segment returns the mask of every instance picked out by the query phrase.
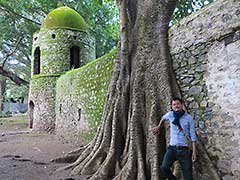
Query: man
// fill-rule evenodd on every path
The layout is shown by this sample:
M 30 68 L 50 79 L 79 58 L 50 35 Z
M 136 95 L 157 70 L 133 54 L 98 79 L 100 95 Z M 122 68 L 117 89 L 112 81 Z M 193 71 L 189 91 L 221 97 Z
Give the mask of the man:
M 183 103 L 182 99 L 178 98 L 173 98 L 171 102 L 172 111 L 169 112 L 163 116 L 158 125 L 158 126 L 153 128 L 152 131 L 155 135 L 160 133 L 160 129 L 164 121 L 170 121 L 170 143 L 168 148 L 166 152 L 161 166 L 161 170 L 166 177 L 170 180 L 175 180 L 177 179 L 173 174 L 170 168 L 176 160 L 179 160 L 182 169 L 184 180 L 192 180 L 192 162 L 196 161 L 196 139 L 197 141 L 195 130 L 194 122 L 192 116 L 183 110 Z M 190 140 L 190 145 L 188 141 L 188 140 Z

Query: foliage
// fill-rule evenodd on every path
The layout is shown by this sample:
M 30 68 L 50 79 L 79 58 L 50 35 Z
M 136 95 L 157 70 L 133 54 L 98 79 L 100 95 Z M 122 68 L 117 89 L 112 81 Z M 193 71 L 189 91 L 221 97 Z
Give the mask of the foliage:
M 28 96 L 28 87 L 26 86 L 17 86 L 12 83 L 8 82 L 10 83 L 7 83 L 7 87 L 6 89 L 7 89 L 5 93 L 5 101 L 11 102 L 9 101 L 12 99 L 16 101 L 20 98 L 22 98 L 26 99 Z
M 203 7 L 216 0 L 178 0 L 178 2 L 174 12 L 172 20 L 173 24 L 177 23 L 179 21 L 185 17 L 189 15 L 194 12 L 195 12 Z
M 116 3 L 115 2 L 117 1 L 104 1 L 95 0 L 91 1 L 84 1 L 78 2 L 80 1 L 69 3 L 69 6 L 72 7 L 83 16 L 85 20 L 89 25 L 90 30 L 91 34 L 93 34 L 96 39 L 96 54 L 97 58 L 100 57 L 108 52 L 114 47 L 115 47 L 118 41 L 119 37 L 119 32 L 118 11 Z

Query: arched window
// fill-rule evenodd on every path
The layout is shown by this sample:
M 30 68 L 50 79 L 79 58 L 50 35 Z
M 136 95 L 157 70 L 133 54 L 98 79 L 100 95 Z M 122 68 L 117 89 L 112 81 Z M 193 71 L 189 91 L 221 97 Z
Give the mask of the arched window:
M 73 46 L 70 50 L 70 69 L 75 68 L 73 69 L 78 68 L 80 67 L 80 48 L 76 46 Z
M 40 54 L 40 49 L 41 48 L 37 47 L 34 52 L 34 68 L 33 66 L 34 70 L 33 68 L 33 74 L 40 74 L 40 56 L 41 52 Z

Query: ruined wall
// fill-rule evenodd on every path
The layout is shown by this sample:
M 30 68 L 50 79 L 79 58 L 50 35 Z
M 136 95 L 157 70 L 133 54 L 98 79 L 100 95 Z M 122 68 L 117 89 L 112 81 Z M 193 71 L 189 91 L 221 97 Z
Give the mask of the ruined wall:
M 56 91 L 55 93 L 56 80 L 59 76 L 35 76 L 31 81 L 29 95 L 29 108 L 30 122 L 30 126 L 34 131 L 38 131 L 53 132 L 55 127 L 55 97 Z
M 70 64 L 70 47 L 76 46 L 80 48 L 80 66 L 87 64 L 91 60 L 95 59 L 95 41 L 93 37 L 87 32 L 77 30 L 59 29 L 48 29 L 46 30 L 42 30 L 34 34 L 33 39 L 33 46 L 32 50 L 33 58 L 34 60 L 34 52 L 38 46 L 40 49 L 40 74 L 61 74 L 71 69 Z M 32 66 L 35 65 L 32 62 Z M 33 71 L 34 67 L 32 67 Z
M 194 14 L 184 19 L 177 25 L 170 29 L 169 39 L 174 66 L 175 73 L 188 109 L 195 118 L 197 127 L 200 128 L 200 132 L 205 138 L 203 142 L 215 166 L 219 169 L 219 173 L 223 179 L 240 179 L 240 115 L 239 111 L 240 89 L 240 0 L 219 0 Z
M 72 30 L 62 28 L 64 29 L 49 29 L 41 30 L 37 33 L 34 34 L 33 39 L 32 58 L 33 56 L 32 71 L 32 76 L 29 93 L 29 108 L 30 126 L 36 131 L 42 131 L 53 132 L 55 125 L 56 114 L 55 113 L 55 100 L 56 90 L 55 92 L 56 81 L 58 77 L 71 69 L 70 58 L 70 51 L 71 47 L 75 46 L 79 47 L 79 65 L 82 66 L 87 63 L 91 60 L 95 59 L 95 42 L 88 32 L 83 31 L 79 30 Z M 40 66 L 40 72 L 36 73 L 36 66 L 35 61 L 37 61 L 35 52 L 38 47 L 39 49 L 40 63 L 36 65 Z M 35 107 L 30 106 L 30 101 Z
M 116 55 L 116 48 L 108 54 L 78 69 L 73 70 L 68 72 L 64 75 L 59 78 L 57 82 L 56 89 L 56 134 L 60 137 L 62 137 L 66 140 L 71 141 L 76 143 L 79 141 L 83 142 L 83 141 L 87 142 L 91 140 L 95 134 L 100 123 L 103 110 L 106 98 L 108 88 L 111 77 L 114 62 Z

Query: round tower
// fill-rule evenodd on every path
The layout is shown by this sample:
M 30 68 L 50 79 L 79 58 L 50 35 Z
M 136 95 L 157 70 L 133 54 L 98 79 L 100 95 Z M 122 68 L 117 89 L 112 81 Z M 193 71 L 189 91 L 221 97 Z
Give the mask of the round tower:
M 32 77 L 30 85 L 29 100 L 29 116 L 30 120 L 29 127 L 36 131 L 43 131 L 52 132 L 55 127 L 55 90 L 56 80 L 64 73 L 72 69 L 78 68 L 85 64 L 91 60 L 95 59 L 95 51 L 94 38 L 88 33 L 88 26 L 82 17 L 74 10 L 65 6 L 53 10 L 47 15 L 42 24 L 39 32 L 37 32 L 33 35 L 32 58 L 33 60 L 31 73 Z

